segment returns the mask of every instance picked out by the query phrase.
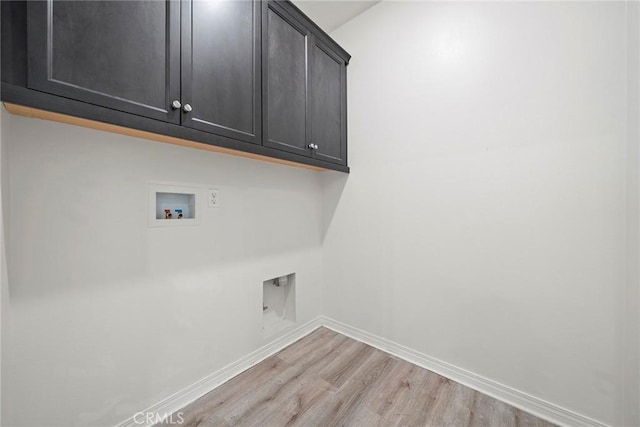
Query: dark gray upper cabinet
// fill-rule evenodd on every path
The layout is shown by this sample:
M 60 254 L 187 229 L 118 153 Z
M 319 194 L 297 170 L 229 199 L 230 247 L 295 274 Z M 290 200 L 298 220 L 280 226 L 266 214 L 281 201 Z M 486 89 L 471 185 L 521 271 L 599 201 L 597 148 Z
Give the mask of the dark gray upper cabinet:
M 275 2 L 265 2 L 263 8 L 263 74 L 264 96 L 264 145 L 300 154 L 311 155 L 311 150 L 308 146 L 309 130 L 309 122 L 307 109 L 308 101 L 308 52 L 311 33 L 306 27 L 283 7 Z
M 163 141 L 186 145 L 185 140 L 220 147 L 222 151 L 260 158 L 271 157 L 287 163 L 305 164 L 318 169 L 333 169 L 347 172 L 346 68 L 351 56 L 288 0 L 16 0 L 0 2 L 2 69 L 1 100 L 8 103 L 143 131 L 151 139 L 161 134 Z
M 325 44 L 314 38 L 314 45 L 312 49 L 310 96 L 310 120 L 311 132 L 310 141 L 314 147 L 313 153 L 314 157 L 331 162 L 346 165 L 346 140 L 347 136 L 346 117 L 346 62 L 335 53 Z
M 191 111 L 183 111 L 182 125 L 257 144 L 261 144 L 261 48 L 260 41 L 261 11 L 260 2 L 242 1 L 196 1 L 182 1 L 182 103 L 190 105 Z
M 41 91 L 151 118 L 178 123 L 181 115 L 171 107 L 172 100 L 180 98 L 180 4 L 174 1 L 47 1 L 28 1 L 27 41 L 28 45 L 28 87 Z
M 308 156 L 336 164 L 346 165 L 346 67 L 349 56 L 319 30 L 302 14 L 288 2 L 268 1 L 263 5 L 263 78 L 264 144 L 271 147 Z

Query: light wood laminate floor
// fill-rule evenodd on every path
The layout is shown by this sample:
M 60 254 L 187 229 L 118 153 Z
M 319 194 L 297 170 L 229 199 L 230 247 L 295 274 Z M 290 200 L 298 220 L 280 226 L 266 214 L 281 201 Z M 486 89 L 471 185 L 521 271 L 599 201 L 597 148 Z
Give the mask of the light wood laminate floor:
M 201 427 L 255 426 L 264 427 L 295 426 L 485 426 L 489 427 L 512 426 L 527 426 L 546 427 L 554 425 L 534 416 L 391 355 L 325 328 L 321 328 L 222 385 L 181 410 L 184 421 L 180 426 Z

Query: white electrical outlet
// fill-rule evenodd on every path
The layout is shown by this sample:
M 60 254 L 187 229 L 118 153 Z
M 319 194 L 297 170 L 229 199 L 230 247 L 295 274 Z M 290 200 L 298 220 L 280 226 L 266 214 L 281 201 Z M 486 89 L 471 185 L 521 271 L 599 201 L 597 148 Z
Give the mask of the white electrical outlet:
M 219 208 L 220 206 L 220 191 L 217 189 L 209 189 L 208 192 L 208 207 L 213 208 Z

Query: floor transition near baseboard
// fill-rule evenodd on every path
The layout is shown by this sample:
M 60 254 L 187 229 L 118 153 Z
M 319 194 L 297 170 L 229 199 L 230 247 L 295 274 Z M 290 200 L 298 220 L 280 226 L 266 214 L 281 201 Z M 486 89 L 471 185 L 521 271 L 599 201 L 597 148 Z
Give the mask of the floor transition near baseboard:
M 223 389 L 226 382 L 239 381 L 240 375 L 261 362 L 271 360 L 280 351 L 322 327 L 355 340 L 361 345 L 365 344 L 381 351 L 392 359 L 395 366 L 400 360 L 438 375 L 429 378 L 446 378 L 450 381 L 442 388 L 464 396 L 475 391 L 481 400 L 490 397 L 507 406 L 494 405 L 498 408 L 511 408 L 505 412 L 519 415 L 512 420 L 522 424 L 521 415 L 531 421 L 527 413 L 551 423 L 568 427 L 608 427 L 604 423 L 540 398 L 419 352 L 387 339 L 324 316 L 319 316 L 310 321 L 288 330 L 264 346 L 192 384 L 150 407 L 121 422 L 117 427 L 148 427 L 159 421 L 145 422 L 139 418 L 143 415 L 152 415 L 163 417 L 187 407 L 210 392 L 215 393 Z M 284 391 L 278 392 L 294 398 L 296 394 L 282 384 Z M 331 386 L 323 391 L 336 393 L 335 386 L 323 378 Z M 469 411 L 478 404 L 477 400 L 466 404 Z M 327 356 L 318 362 L 320 366 L 329 360 Z M 472 423 L 479 422 L 480 418 L 473 416 Z M 350 382 L 362 380 L 359 375 Z M 275 399 L 273 394 L 266 402 L 271 402 Z M 293 364 L 284 358 L 281 363 Z M 220 414 L 212 414 L 214 418 L 220 418 Z M 345 400 L 340 406 L 350 402 Z M 338 353 L 333 352 L 331 358 Z M 198 419 L 194 417 L 190 422 Z
M 214 426 L 353 426 L 525 426 L 548 427 L 552 424 L 493 398 L 356 340 L 323 327 L 318 329 L 181 409 L 172 418 L 172 422 L 183 421 L 178 425 L 191 427 Z M 168 422 L 162 426 L 176 425 Z

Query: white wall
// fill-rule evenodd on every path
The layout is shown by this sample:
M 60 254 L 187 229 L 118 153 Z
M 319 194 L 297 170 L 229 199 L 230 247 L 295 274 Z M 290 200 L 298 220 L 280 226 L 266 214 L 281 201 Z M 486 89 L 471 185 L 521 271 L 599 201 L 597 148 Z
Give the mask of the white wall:
M 633 374 L 638 357 L 626 351 L 637 344 L 637 297 L 634 284 L 633 223 L 637 210 L 637 161 L 627 155 L 637 149 L 632 97 L 626 95 L 635 80 L 625 3 L 412 3 L 382 2 L 333 34 L 354 57 L 349 68 L 349 130 L 351 175 L 313 172 L 12 116 L 2 110 L 2 193 L 7 229 L 9 289 L 3 279 L 2 310 L 2 426 L 113 425 L 263 345 L 261 301 L 262 280 L 295 271 L 299 324 L 323 312 L 330 316 L 559 405 L 614 425 L 638 418 L 632 403 L 638 384 L 621 378 Z M 224 208 L 206 211 L 199 228 L 147 228 L 146 184 L 153 179 L 220 187 Z
M 2 141 L 7 147 L 10 185 L 9 282 L 11 327 L 2 331 L 7 340 L 3 357 L 3 426 L 112 426 L 264 345 L 262 334 L 262 298 L 263 280 L 296 272 L 297 318 L 299 325 L 321 314 L 321 215 L 322 191 L 319 173 L 311 171 L 174 146 L 10 115 L 2 111 Z M 193 183 L 221 189 L 221 209 L 205 208 L 200 226 L 155 228 L 147 227 L 147 182 L 153 180 Z
M 349 138 L 351 175 L 325 175 L 325 226 L 324 251 L 325 313 L 329 316 L 587 416 L 612 424 L 621 424 L 622 330 L 625 288 L 626 142 L 626 40 L 624 3 L 570 2 L 382 2 L 331 34 L 354 56 L 349 67 Z
M 627 101 L 628 105 L 627 170 L 627 285 L 624 339 L 625 345 L 624 352 L 625 358 L 623 362 L 625 385 L 624 397 L 625 413 L 624 426 L 640 425 L 640 264 L 640 150 L 640 2 L 629 0 L 627 4 Z
M 8 312 L 7 308 L 8 296 L 8 281 L 6 259 L 6 250 L 5 241 L 6 231 L 8 223 L 6 213 L 8 206 L 8 168 L 7 157 L 5 153 L 6 145 L 2 143 L 2 122 L 4 115 L 0 113 L 0 425 L 2 425 L 2 387 L 1 387 L 4 367 L 2 362 L 5 345 L 6 335 L 4 331 L 8 324 Z

